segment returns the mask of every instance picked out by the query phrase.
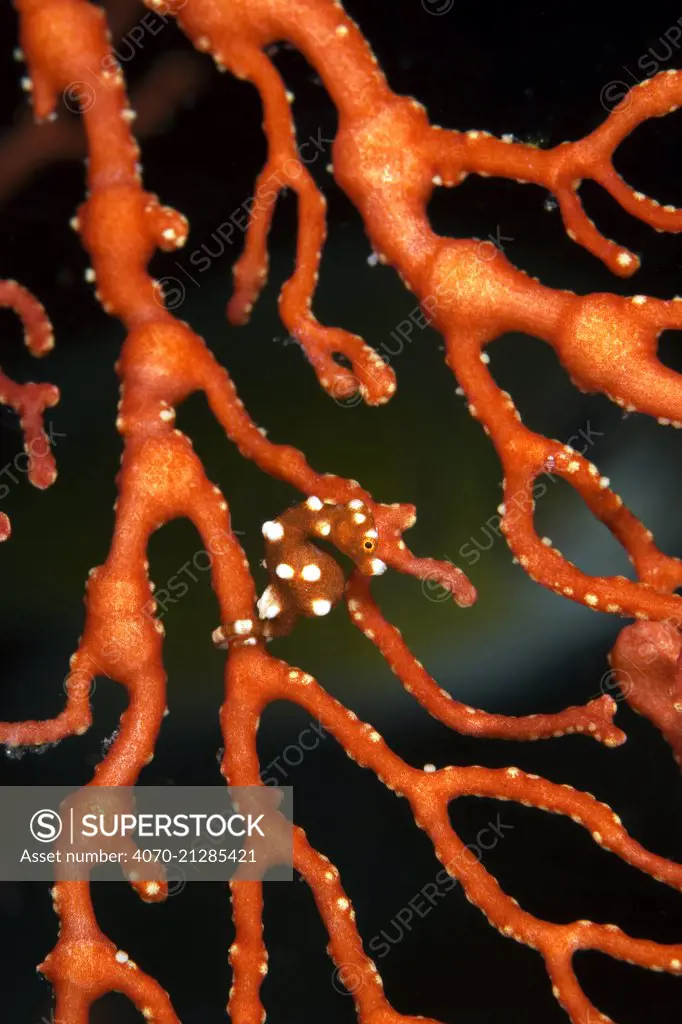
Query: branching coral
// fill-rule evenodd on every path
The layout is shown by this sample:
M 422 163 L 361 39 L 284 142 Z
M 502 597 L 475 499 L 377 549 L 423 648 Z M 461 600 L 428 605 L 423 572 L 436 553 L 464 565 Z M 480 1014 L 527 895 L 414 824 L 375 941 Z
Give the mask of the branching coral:
M 71 89 L 64 92 L 61 116 L 50 117 L 47 122 L 36 122 L 29 110 L 25 110 L 19 122 L 0 138 L 0 204 L 6 204 L 32 175 L 54 163 L 67 160 L 81 160 L 85 155 L 85 146 L 78 115 L 81 104 L 91 102 L 94 96 L 89 83 L 98 68 L 92 68 L 87 80 L 71 83 Z M 136 130 L 138 138 L 146 138 L 162 130 L 166 125 L 173 110 L 194 96 L 205 85 L 205 76 L 196 54 L 186 55 L 176 53 L 167 55 L 154 64 L 142 80 L 130 88 L 136 114 Z M 147 12 L 146 19 L 139 24 L 139 7 L 135 0 L 117 0 L 105 5 L 115 53 L 121 61 L 130 61 L 160 29 L 167 22 L 162 13 Z M 18 47 L 15 52 L 16 61 L 24 60 L 22 52 Z M 21 83 L 28 89 L 32 84 L 27 77 Z
M 58 389 L 52 385 L 32 383 L 20 384 L 14 382 L 0 371 L 0 404 L 10 406 L 18 414 L 24 439 L 24 454 L 27 462 L 22 472 L 27 472 L 31 483 L 41 489 L 49 487 L 57 477 L 54 457 L 50 449 L 50 442 L 43 428 L 43 416 L 45 409 L 55 405 L 59 399 Z M 0 282 L 0 307 L 12 309 L 20 318 L 24 327 L 26 345 L 33 356 L 42 357 L 54 347 L 54 338 L 51 325 L 41 304 L 15 281 Z M 0 512 L 0 541 L 7 540 L 11 531 L 10 522 L 5 513 Z M 9 485 L 3 482 L 3 496 L 8 493 Z M 10 473 L 8 478 L 16 482 L 17 478 Z
M 132 785 L 154 750 L 166 704 L 161 622 L 149 615 L 151 584 L 146 556 L 150 535 L 174 517 L 191 519 L 213 557 L 212 580 L 221 613 L 214 640 L 228 648 L 225 697 L 220 716 L 226 747 L 221 771 L 231 785 L 260 784 L 256 739 L 261 712 L 274 700 L 289 700 L 316 717 L 352 757 L 410 803 L 416 822 L 431 837 L 436 855 L 498 931 L 540 952 L 556 996 L 574 1024 L 608 1020 L 591 1004 L 572 971 L 573 954 L 588 948 L 655 970 L 682 974 L 682 944 L 666 945 L 628 936 L 615 926 L 582 921 L 557 926 L 522 909 L 465 847 L 448 820 L 449 802 L 471 794 L 508 800 L 570 817 L 604 848 L 674 889 L 682 890 L 682 867 L 644 849 L 628 835 L 615 813 L 590 795 L 511 768 L 461 767 L 414 769 L 394 753 L 375 729 L 333 699 L 309 674 L 268 654 L 263 620 L 324 608 L 341 595 L 342 579 L 334 560 L 310 550 L 309 537 L 326 505 L 348 531 L 353 514 L 365 515 L 356 538 L 329 536 L 359 563 L 345 590 L 350 618 L 378 647 L 407 690 L 436 717 L 459 733 L 526 741 L 581 731 L 612 747 L 625 740 L 612 721 L 616 705 L 609 696 L 557 714 L 508 719 L 459 704 L 436 684 L 372 601 L 367 570 L 391 569 L 440 582 L 464 606 L 476 595 L 460 569 L 410 554 L 401 536 L 415 521 L 412 506 L 381 504 L 353 481 L 313 471 L 299 450 L 269 442 L 249 417 L 228 375 L 189 326 L 172 318 L 146 268 L 155 250 L 182 246 L 189 230 L 183 217 L 143 189 L 123 76 L 111 53 L 104 12 L 83 0 L 17 0 L 36 117 L 46 119 L 60 96 L 91 65 L 103 67 L 94 102 L 82 110 L 88 145 L 88 196 L 74 223 L 92 260 L 91 276 L 104 309 L 123 320 L 128 332 L 117 368 L 122 384 L 117 426 L 124 442 L 113 542 L 105 563 L 92 570 L 87 590 L 85 630 L 72 662 L 66 708 L 55 720 L 1 725 L 0 740 L 8 745 L 37 744 L 85 731 L 90 723 L 89 682 L 97 672 L 123 684 L 130 698 L 118 735 L 94 773 L 93 785 Z M 502 515 L 502 526 L 513 553 L 534 580 L 590 608 L 642 619 L 667 620 L 679 614 L 682 563 L 659 552 L 651 537 L 590 463 L 571 449 L 527 429 L 487 368 L 486 345 L 508 330 L 520 330 L 548 341 L 580 387 L 604 392 L 621 404 L 682 425 L 682 391 L 677 375 L 657 362 L 655 342 L 663 329 L 682 326 L 682 306 L 641 296 L 578 295 L 547 289 L 504 259 L 480 260 L 475 241 L 440 238 L 430 228 L 425 208 L 435 186 L 456 186 L 470 172 L 538 182 L 556 193 L 569 235 L 623 276 L 638 268 L 634 255 L 603 238 L 581 209 L 576 189 L 583 178 L 598 180 L 626 209 L 658 229 L 680 230 L 682 215 L 634 193 L 617 177 L 610 162 L 614 148 L 639 122 L 671 111 L 682 99 L 682 73 L 666 73 L 636 89 L 589 138 L 545 151 L 475 130 L 464 134 L 432 126 L 418 101 L 393 94 L 358 28 L 333 0 L 191 0 L 190 4 L 148 0 L 152 9 L 172 7 L 195 47 L 258 88 L 263 101 L 269 152 L 264 177 L 276 171 L 299 195 L 299 232 L 296 270 L 280 296 L 281 317 L 303 347 L 324 389 L 338 396 L 357 388 L 372 405 L 387 401 L 395 389 L 392 371 L 359 337 L 318 323 L 311 309 L 324 233 L 324 200 L 297 155 L 289 96 L 265 49 L 281 39 L 294 44 L 319 73 L 340 115 L 333 156 L 334 178 L 358 207 L 375 250 L 397 270 L 446 339 L 447 360 L 476 417 L 491 436 L 504 467 L 506 504 L 547 470 L 567 480 L 625 547 L 640 579 L 588 577 L 536 536 L 531 501 L 523 517 Z M 246 459 L 296 487 L 308 500 L 265 526 L 275 590 L 256 607 L 256 589 L 221 492 L 209 481 L 189 439 L 174 427 L 176 406 L 197 390 L 204 392 L 215 417 Z M 124 992 L 150 1021 L 177 1022 L 168 995 L 99 931 L 87 883 L 57 883 L 53 896 L 62 927 L 56 948 L 41 967 L 55 987 L 57 1024 L 86 1024 L 91 1002 L 110 989 Z M 354 975 L 353 994 L 360 1020 L 367 1024 L 415 1021 L 390 1007 L 375 966 L 366 954 L 338 870 L 295 829 L 294 864 L 311 889 L 330 938 L 330 956 Z M 236 938 L 230 954 L 234 980 L 228 1007 L 234 1024 L 262 1024 L 260 989 L 267 968 L 261 883 L 236 881 L 231 885 Z M 649 641 L 663 651 L 657 629 L 671 631 L 667 652 L 638 685 L 640 705 L 667 734 L 677 737 L 676 626 L 638 623 Z M 244 322 L 267 276 L 266 238 L 276 195 L 265 207 L 254 207 L 228 316 Z M 163 899 L 164 889 L 138 886 L 142 899 Z M 356 545 L 372 540 L 366 557 Z

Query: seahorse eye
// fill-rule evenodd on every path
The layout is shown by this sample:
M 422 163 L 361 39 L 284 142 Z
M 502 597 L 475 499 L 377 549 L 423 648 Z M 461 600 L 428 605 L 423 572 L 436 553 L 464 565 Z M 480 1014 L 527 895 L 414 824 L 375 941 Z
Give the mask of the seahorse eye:
M 364 546 L 365 550 L 369 552 L 374 550 L 375 545 L 375 541 L 367 538 L 364 542 Z

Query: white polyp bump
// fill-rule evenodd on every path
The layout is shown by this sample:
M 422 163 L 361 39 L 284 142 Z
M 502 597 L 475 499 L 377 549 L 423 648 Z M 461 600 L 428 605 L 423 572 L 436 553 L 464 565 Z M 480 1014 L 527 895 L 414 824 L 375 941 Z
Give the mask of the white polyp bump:
M 372 560 L 371 564 L 373 575 L 381 575 L 386 571 L 387 567 L 386 563 L 378 558 Z
M 347 507 L 350 509 L 360 509 L 364 507 L 364 503 L 359 499 L 353 499 L 347 503 Z
M 257 603 L 258 611 L 261 619 L 272 619 L 278 616 L 281 611 L 281 606 L 275 597 L 275 593 L 272 587 L 268 586 L 263 593 Z
M 319 566 L 315 564 L 309 564 L 304 566 L 301 572 L 302 578 L 308 582 L 315 582 L 319 580 L 321 576 L 321 571 Z
M 263 536 L 270 541 L 280 541 L 284 534 L 283 526 L 279 523 L 274 521 L 268 521 L 263 524 L 262 529 Z
M 281 563 L 276 566 L 275 572 L 277 576 L 283 579 L 291 579 L 294 575 L 294 570 L 292 566 L 287 563 Z
M 253 628 L 253 623 L 251 619 L 242 619 L 234 621 L 234 629 L 236 633 L 242 635 L 250 633 Z
M 306 502 L 307 507 L 312 511 L 319 511 L 323 508 L 323 504 L 319 497 L 315 496 L 310 496 Z
M 317 599 L 312 602 L 312 610 L 315 616 L 326 616 L 330 611 L 332 606 L 330 601 L 326 599 Z

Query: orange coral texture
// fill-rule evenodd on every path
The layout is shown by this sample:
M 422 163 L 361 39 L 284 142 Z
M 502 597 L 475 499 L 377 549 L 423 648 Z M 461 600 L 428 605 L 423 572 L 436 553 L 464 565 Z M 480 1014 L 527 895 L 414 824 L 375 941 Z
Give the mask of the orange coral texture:
M 40 122 L 52 117 L 61 93 L 99 67 L 94 98 L 82 111 L 88 146 L 88 196 L 73 223 L 90 255 L 98 299 L 128 330 L 119 363 L 121 398 L 117 423 L 124 444 L 113 542 L 106 561 L 89 574 L 84 633 L 71 662 L 66 708 L 53 720 L 0 724 L 0 741 L 11 746 L 46 743 L 86 731 L 90 724 L 89 683 L 97 673 L 122 683 L 130 698 L 116 738 L 96 770 L 92 785 L 132 785 L 153 753 L 166 706 L 162 623 L 149 614 L 151 583 L 145 554 L 151 533 L 175 517 L 189 517 L 213 555 L 212 580 L 221 612 L 215 641 L 228 649 L 221 722 L 226 741 L 222 775 L 232 785 L 260 784 L 256 739 L 260 714 L 275 699 L 291 700 L 319 720 L 353 758 L 407 800 L 439 859 L 496 929 L 542 955 L 557 999 L 575 1024 L 608 1020 L 582 992 L 571 963 L 577 950 L 594 949 L 645 968 L 682 974 L 682 944 L 665 945 L 629 936 L 616 926 L 582 921 L 558 925 L 527 913 L 470 854 L 451 826 L 447 807 L 457 797 L 475 795 L 509 800 L 568 816 L 607 850 L 674 889 L 682 890 L 682 866 L 647 851 L 632 839 L 611 809 L 590 795 L 518 770 L 475 767 L 413 768 L 396 755 L 375 730 L 329 696 L 310 675 L 268 654 L 249 565 L 232 531 L 227 502 L 207 477 L 189 439 L 174 427 L 175 409 L 191 393 L 203 390 L 217 419 L 244 456 L 326 507 L 345 530 L 360 506 L 376 534 L 375 556 L 386 567 L 439 583 L 463 606 L 475 600 L 474 588 L 457 568 L 409 553 L 401 534 L 415 522 L 412 506 L 378 504 L 358 483 L 312 470 L 299 450 L 269 442 L 247 414 L 231 380 L 199 337 L 172 316 L 146 266 L 157 248 L 173 251 L 188 237 L 186 219 L 143 188 L 123 73 L 112 56 L 104 11 L 82 0 L 16 0 L 35 114 Z M 668 71 L 634 89 L 591 136 L 545 151 L 477 130 L 462 133 L 431 125 L 419 101 L 393 94 L 358 27 L 333 0 L 148 0 L 151 9 L 174 15 L 197 49 L 260 91 L 269 151 L 261 181 L 276 179 L 298 193 L 299 225 L 296 269 L 280 294 L 281 319 L 300 342 L 323 388 L 337 397 L 358 390 L 371 405 L 386 402 L 395 390 L 394 373 L 360 337 L 318 323 L 311 308 L 325 231 L 325 200 L 298 155 L 288 93 L 265 48 L 283 39 L 297 47 L 320 75 L 339 113 L 339 128 L 333 151 L 333 177 L 357 206 L 378 258 L 394 267 L 446 339 L 446 359 L 476 416 L 492 439 L 504 468 L 506 504 L 548 470 L 570 483 L 628 551 L 639 581 L 587 576 L 536 535 L 531 502 L 501 523 L 515 557 L 535 581 L 595 610 L 651 621 L 633 625 L 614 653 L 616 671 L 635 679 L 626 695 L 658 724 L 679 754 L 678 632 L 682 562 L 662 554 L 594 465 L 568 447 L 528 430 L 487 369 L 486 345 L 507 331 L 521 331 L 549 342 L 577 385 L 678 427 L 682 426 L 682 390 L 678 376 L 657 361 L 657 337 L 665 329 L 682 327 L 682 305 L 641 296 L 578 295 L 545 287 L 511 265 L 500 251 L 494 260 L 478 259 L 480 242 L 439 237 L 432 230 L 425 210 L 434 187 L 454 187 L 471 172 L 539 183 L 557 196 L 568 235 L 624 277 L 638 269 L 636 256 L 601 235 L 582 210 L 578 191 L 582 179 L 598 181 L 630 213 L 659 230 L 682 230 L 682 213 L 631 190 L 612 169 L 612 151 L 643 120 L 673 111 L 682 101 L 682 73 Z M 357 566 L 344 592 L 350 618 L 380 650 L 405 688 L 431 714 L 461 734 L 529 740 L 581 732 L 614 747 L 626 738 L 612 722 L 616 704 L 608 696 L 557 714 L 509 718 L 463 706 L 441 690 L 372 600 L 365 555 L 357 552 Z M 178 1024 L 168 993 L 100 932 L 87 882 L 61 883 L 52 891 L 61 926 L 57 945 L 40 967 L 56 989 L 56 1024 L 87 1024 L 90 1004 L 111 990 L 126 993 L 147 1020 Z M 338 870 L 295 828 L 294 866 L 310 887 L 329 935 L 329 954 L 351 986 L 359 1020 L 366 1024 L 417 1021 L 390 1006 L 374 963 L 366 954 Z M 227 1008 L 235 1024 L 260 1024 L 266 1017 L 259 990 L 267 970 L 261 882 L 232 882 L 235 941 L 229 954 L 234 976 Z M 254 207 L 227 314 L 233 323 L 244 322 L 267 277 L 267 236 L 276 196 Z M 0 297 L 24 316 L 32 349 L 41 352 L 48 331 L 39 306 L 11 282 Z M 39 431 L 42 408 L 57 398 L 54 391 L 39 392 L 33 405 L 2 378 L 3 395 L 24 416 L 28 442 Z M 311 526 L 291 511 L 278 520 L 300 530 L 286 540 L 287 565 L 310 564 Z M 277 591 L 289 614 L 305 614 L 310 593 L 302 586 Z M 339 599 L 336 571 L 323 562 L 324 578 L 317 599 Z M 164 899 L 164 886 L 136 883 L 143 900 Z M 55 472 L 46 461 L 33 481 L 44 486 Z M 283 584 L 271 538 L 273 583 Z
M 55 461 L 50 448 L 50 443 L 43 429 L 43 416 L 45 409 L 56 404 L 59 399 L 59 391 L 54 385 L 33 383 L 19 384 L 7 377 L 0 369 L 0 405 L 8 405 L 17 413 L 24 439 L 25 466 L 20 464 L 20 456 L 15 457 L 14 465 L 18 472 L 26 472 L 32 484 L 41 489 L 49 487 L 57 477 Z M 54 339 L 51 325 L 41 304 L 15 281 L 0 281 L 0 308 L 9 308 L 15 312 L 23 324 L 26 346 L 34 357 L 42 357 L 54 347 Z M 7 514 L 0 512 L 0 541 L 6 540 L 11 535 L 11 526 Z M 8 466 L 4 468 L 3 475 L 7 470 L 7 480 L 17 483 L 18 479 Z M 6 497 L 11 485 L 6 482 L 2 484 L 2 494 Z

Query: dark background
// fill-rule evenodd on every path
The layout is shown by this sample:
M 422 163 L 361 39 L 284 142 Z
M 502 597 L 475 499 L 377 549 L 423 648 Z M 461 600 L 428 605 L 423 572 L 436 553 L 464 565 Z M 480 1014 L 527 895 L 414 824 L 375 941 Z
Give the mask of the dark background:
M 340 407 L 322 393 L 298 347 L 288 344 L 275 307 L 278 288 L 292 268 L 296 200 L 281 199 L 272 238 L 272 278 L 247 328 L 229 328 L 223 316 L 238 240 L 193 284 L 188 255 L 204 243 L 216 252 L 212 234 L 251 194 L 264 154 L 257 94 L 198 56 L 208 79 L 142 148 L 146 185 L 189 217 L 192 230 L 185 252 L 154 258 L 153 273 L 182 280 L 186 295 L 178 314 L 200 332 L 232 375 L 252 416 L 275 439 L 302 447 L 314 467 L 359 479 L 379 500 L 416 502 L 421 516 L 408 541 L 417 552 L 450 559 L 468 569 L 481 597 L 471 611 L 435 599 L 415 580 L 390 574 L 376 583 L 377 597 L 428 668 L 457 699 L 511 714 L 556 710 L 599 693 L 609 649 L 622 623 L 562 600 L 529 581 L 486 525 L 500 499 L 500 470 L 490 445 L 457 396 L 434 332 L 417 332 L 392 361 L 400 382 L 397 396 L 383 408 Z M 51 716 L 61 709 L 67 664 L 81 630 L 83 582 L 89 568 L 104 561 L 110 540 L 120 439 L 113 428 L 118 384 L 112 368 L 124 333 L 102 313 L 82 275 L 88 262 L 67 222 L 83 196 L 83 165 L 72 159 L 35 174 L 0 210 L 0 277 L 15 277 L 41 297 L 55 323 L 57 348 L 41 365 L 25 355 L 12 314 L 2 314 L 2 367 L 13 376 L 57 382 L 63 399 L 50 415 L 57 432 L 58 481 L 42 494 L 21 480 L 1 506 L 12 518 L 14 534 L 0 552 L 2 580 L 0 714 L 6 719 Z M 660 38 L 682 17 L 682 8 L 658 2 L 631 10 L 602 3 L 456 3 L 380 2 L 346 4 L 371 41 L 394 89 L 424 101 L 434 122 L 457 129 L 483 128 L 547 146 L 582 136 L 603 120 L 610 82 L 643 78 L 653 59 L 666 69 L 682 63 Z M 566 1018 L 554 999 L 539 955 L 500 936 L 455 888 L 429 914 L 401 928 L 398 914 L 440 870 L 427 840 L 414 826 L 406 807 L 326 738 L 300 765 L 269 768 L 279 782 L 295 785 L 296 815 L 314 844 L 337 864 L 394 1005 L 403 1012 L 470 1024 L 558 1024 Z M 338 609 L 325 621 L 305 622 L 275 652 L 317 675 L 329 691 L 373 724 L 409 763 L 513 765 L 588 789 L 614 806 L 637 840 L 664 856 L 682 857 L 682 789 L 670 752 L 653 728 L 623 707 L 618 718 L 630 741 L 614 752 L 579 736 L 529 745 L 466 740 L 437 724 L 405 694 L 376 651 Z M 590 917 L 666 943 L 682 938 L 682 898 L 601 850 L 572 822 L 506 803 L 466 800 L 451 809 L 458 833 L 470 843 L 491 820 L 514 826 L 483 862 L 525 908 L 556 921 Z M 583 185 L 586 208 L 603 231 L 643 256 L 645 266 L 629 284 L 613 278 L 596 260 L 568 240 L 543 189 L 471 177 L 457 190 L 437 192 L 430 207 L 434 225 L 443 235 L 502 238 L 509 259 L 554 287 L 670 297 L 680 290 L 682 242 L 630 220 L 595 185 Z M 532 427 L 566 441 L 582 428 L 596 438 L 589 454 L 668 552 L 681 555 L 679 433 L 575 391 L 549 348 L 529 337 L 507 336 L 491 349 L 493 371 Z M 102 930 L 169 989 L 182 1024 L 217 1024 L 225 1019 L 232 929 L 226 885 L 194 884 L 159 907 L 140 904 L 123 882 L 93 888 Z M 170 710 L 145 784 L 218 784 L 219 720 L 224 656 L 209 643 L 218 616 L 206 573 L 164 617 Z M 323 931 L 307 888 L 298 882 L 268 886 L 265 930 L 272 960 L 262 995 L 272 1024 L 354 1021 L 352 1000 L 335 989 Z M 325 172 L 326 153 L 311 168 L 329 197 L 330 231 L 315 308 L 321 321 L 355 330 L 385 352 L 398 348 L 394 331 L 416 306 L 391 270 L 366 264 L 370 250 L 358 216 Z M 51 991 L 34 969 L 57 937 L 47 886 L 0 885 L 3 1021 L 22 1024 L 50 1021 Z M 297 497 L 241 459 L 211 418 L 203 397 L 194 397 L 179 411 L 179 421 L 225 494 L 253 566 L 262 557 L 260 526 Z M 590 998 L 620 1024 L 679 1021 L 682 982 L 594 955 L 579 955 L 576 968 Z M 2 763 L 4 784 L 86 783 L 124 706 L 122 689 L 102 678 L 94 695 L 95 725 L 85 736 Z M 629 572 L 629 564 L 603 527 L 591 520 L 570 488 L 559 481 L 537 505 L 538 528 L 581 567 L 595 573 Z M 682 111 L 640 127 L 618 152 L 616 164 L 632 186 L 682 207 Z M 284 47 L 274 57 L 294 95 L 299 137 L 333 137 L 336 116 L 312 68 Z M 9 134 L 23 112 L 14 13 L 2 6 L 0 63 L 2 124 Z M 202 547 L 192 527 L 177 521 L 152 538 L 151 575 L 159 587 Z M 310 724 L 304 713 L 281 704 L 267 710 L 258 740 L 265 768 Z M 161 53 L 191 51 L 172 24 L 125 63 L 126 75 L 140 82 Z M 93 1024 L 139 1020 L 122 996 L 108 996 L 90 1012 Z M 1 465 L 9 465 L 22 446 L 14 415 L 1 410 Z M 682 369 L 672 331 L 662 339 L 661 357 Z M 459 550 L 483 549 L 474 565 Z

